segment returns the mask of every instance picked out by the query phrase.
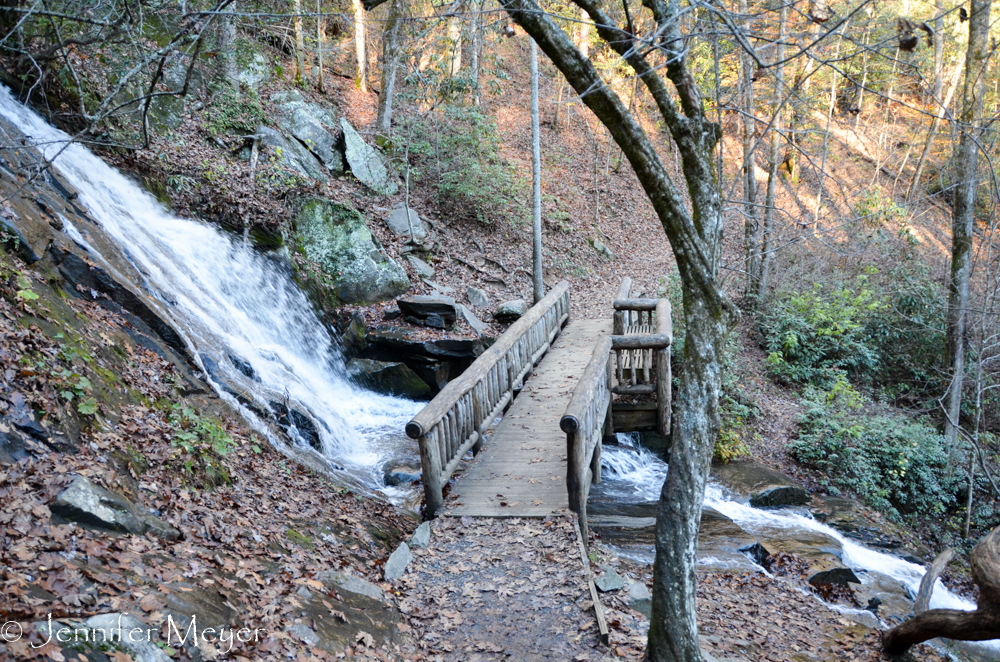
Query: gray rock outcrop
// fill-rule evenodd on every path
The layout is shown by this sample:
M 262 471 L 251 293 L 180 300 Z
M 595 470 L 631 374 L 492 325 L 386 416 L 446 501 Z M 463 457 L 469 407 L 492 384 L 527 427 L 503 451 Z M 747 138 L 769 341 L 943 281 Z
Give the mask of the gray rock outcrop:
M 595 585 L 599 591 L 604 592 L 616 591 L 624 588 L 625 584 L 624 580 L 610 565 L 603 565 L 598 566 L 605 572 L 600 577 L 595 578 Z
M 505 323 L 512 323 L 526 314 L 530 307 L 523 299 L 518 299 L 501 303 L 494 313 L 494 317 L 498 322 Z
M 456 322 L 459 311 L 453 297 L 419 295 L 410 297 L 398 299 L 397 303 L 406 321 L 414 324 L 443 329 L 451 327 Z
M 321 118 L 332 119 L 328 117 L 329 111 L 315 105 L 298 102 L 292 102 L 279 107 L 278 122 L 279 126 L 300 142 L 332 175 L 337 176 L 344 174 L 345 168 L 343 156 L 336 148 L 336 138 L 323 126 Z
M 411 208 L 407 209 L 404 203 L 401 203 L 396 206 L 385 220 L 386 224 L 395 235 L 404 236 L 410 236 L 410 226 L 412 222 L 415 239 L 419 241 L 426 236 L 426 228 L 416 211 Z
M 713 466 L 713 475 L 719 483 L 732 492 L 747 499 L 751 506 L 760 508 L 804 505 L 809 502 L 809 496 L 805 489 L 784 475 L 760 464 L 748 461 L 735 461 Z
M 633 582 L 628 588 L 624 599 L 630 608 L 644 615 L 647 619 L 651 617 L 651 594 L 643 582 Z
M 382 195 L 395 195 L 398 191 L 398 185 L 377 151 L 366 143 L 346 119 L 342 118 L 340 123 L 344 142 L 344 153 L 346 161 L 353 175 L 368 188 Z
M 467 298 L 470 304 L 477 307 L 489 307 L 489 300 L 487 292 L 481 289 L 473 287 L 468 287 L 466 294 Z
M 390 556 L 385 565 L 384 570 L 384 576 L 386 581 L 394 581 L 402 577 L 405 573 L 407 567 L 414 558 L 407 544 L 404 541 Z
M 297 265 L 297 278 L 307 289 L 319 307 L 325 310 L 332 310 L 346 303 L 367 303 L 396 297 L 409 289 L 411 283 L 402 267 L 388 256 L 367 228 L 364 217 L 355 209 L 319 198 L 305 200 L 295 220 L 295 248 L 311 265 L 304 267 Z
M 431 537 L 431 529 L 430 522 L 423 522 L 415 531 L 410 540 L 410 546 L 414 548 L 426 548 L 429 546 Z
M 60 517 L 89 526 L 138 535 L 151 531 L 159 538 L 174 539 L 180 537 L 180 532 L 126 499 L 95 484 L 83 476 L 77 476 L 68 488 L 58 495 L 56 499 L 50 506 L 52 513 Z
M 386 600 L 383 590 L 376 585 L 356 575 L 349 574 L 333 571 L 323 571 L 316 574 L 316 579 L 329 587 L 349 591 L 353 593 L 361 595 L 383 602 L 387 601 Z
M 301 143 L 294 139 L 288 139 L 280 132 L 268 127 L 262 126 L 257 129 L 257 134 L 264 145 L 270 149 L 273 158 L 302 176 L 324 182 L 329 180 L 329 173 L 322 165 Z

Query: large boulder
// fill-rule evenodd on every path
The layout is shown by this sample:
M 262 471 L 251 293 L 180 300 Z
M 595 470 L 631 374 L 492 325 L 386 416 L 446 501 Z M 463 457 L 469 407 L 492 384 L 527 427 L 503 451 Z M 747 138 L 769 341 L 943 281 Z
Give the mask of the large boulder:
M 403 268 L 386 254 L 366 226 L 364 217 L 355 209 L 323 199 L 313 198 L 305 201 L 295 219 L 295 249 L 308 263 L 304 266 L 297 265 L 297 277 L 321 308 L 331 310 L 345 304 L 359 304 L 394 298 L 410 289 L 410 282 Z
M 68 488 L 62 492 L 50 506 L 51 512 L 57 516 L 89 526 L 138 535 L 151 531 L 160 538 L 175 539 L 181 535 L 177 530 L 119 495 L 110 492 L 92 482 L 84 476 L 77 476 Z
M 377 392 L 389 394 L 414 400 L 421 400 L 430 399 L 433 394 L 432 388 L 412 370 L 403 363 L 379 361 L 370 359 L 351 359 L 347 365 L 348 375 L 355 381 Z
M 273 67 L 267 56 L 255 48 L 250 40 L 238 39 L 235 44 L 235 60 L 237 68 L 237 81 L 245 87 L 256 91 L 271 79 Z
M 342 118 L 341 125 L 343 136 L 345 157 L 352 173 L 357 179 L 369 188 L 382 195 L 395 195 L 398 191 L 398 185 L 395 177 L 385 165 L 379 153 L 365 142 L 347 120 Z
M 294 91 L 278 93 L 271 96 L 271 100 L 279 102 L 277 109 L 277 123 L 285 131 L 297 140 L 335 176 L 343 175 L 345 170 L 344 157 L 336 147 L 336 138 L 323 125 L 336 126 L 336 113 L 320 105 L 306 102 L 299 92 Z
M 527 313 L 530 307 L 522 298 L 516 300 L 508 301 L 500 304 L 494 313 L 494 317 L 497 322 L 504 323 L 511 323 L 519 319 Z
M 324 182 L 329 181 L 329 174 L 326 168 L 296 139 L 288 139 L 280 132 L 268 127 L 262 126 L 256 130 L 261 143 L 270 149 L 271 157 L 302 176 Z

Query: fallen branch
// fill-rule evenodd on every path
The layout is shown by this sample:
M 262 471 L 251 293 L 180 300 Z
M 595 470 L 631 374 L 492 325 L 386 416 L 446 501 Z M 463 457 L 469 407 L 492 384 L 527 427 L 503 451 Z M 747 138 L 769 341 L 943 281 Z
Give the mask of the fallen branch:
M 1000 526 L 977 544 L 971 555 L 972 578 L 981 591 L 975 612 L 946 609 L 936 609 L 923 611 L 911 619 L 887 631 L 883 636 L 882 644 L 884 652 L 891 655 L 901 654 L 912 646 L 937 637 L 970 641 L 981 641 L 1000 638 Z M 932 572 L 943 555 L 937 558 L 928 574 Z
M 937 579 L 954 556 L 954 549 L 947 549 L 936 557 L 922 579 L 914 606 L 913 610 L 916 615 L 927 610 L 929 606 L 930 599 Z

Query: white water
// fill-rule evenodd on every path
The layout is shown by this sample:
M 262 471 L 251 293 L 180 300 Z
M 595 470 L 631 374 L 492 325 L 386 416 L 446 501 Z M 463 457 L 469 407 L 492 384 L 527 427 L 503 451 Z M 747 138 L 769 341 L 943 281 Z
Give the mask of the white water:
M 819 532 L 840 542 L 843 548 L 842 562 L 854 570 L 880 574 L 890 578 L 906 588 L 910 595 L 916 595 L 925 570 L 922 566 L 867 548 L 830 527 L 791 509 L 760 510 L 730 498 L 722 487 L 710 482 L 706 491 L 705 503 L 727 516 L 749 534 L 770 537 L 781 531 L 788 533 L 804 530 Z M 657 501 L 669 467 L 658 456 L 636 443 L 631 435 L 618 434 L 621 447 L 605 446 L 602 452 L 603 475 L 600 490 L 601 494 L 634 503 Z M 938 579 L 929 605 L 933 608 L 945 608 L 972 611 L 977 607 L 974 603 L 952 593 Z M 970 645 L 975 648 L 1000 659 L 1000 639 Z M 865 582 L 865 574 L 858 575 Z
M 203 222 L 175 217 L 154 198 L 80 145 L 66 145 L 69 136 L 54 128 L 0 87 L 0 114 L 21 129 L 48 159 L 55 157 L 54 167 L 80 194 L 78 201 L 144 277 L 144 282 L 135 284 L 160 302 L 160 306 L 181 333 L 194 356 L 205 353 L 214 359 L 227 382 L 239 384 L 263 404 L 288 399 L 293 407 L 310 412 L 317 422 L 324 454 L 373 486 L 381 485 L 377 466 L 403 443 L 400 431 L 420 406 L 415 402 L 374 394 L 346 381 L 341 355 L 303 293 L 294 284 L 282 266 Z M 107 265 L 86 240 L 87 229 L 66 223 L 66 235 Z M 245 378 L 226 357 L 230 354 L 250 364 L 261 380 L 256 384 Z M 243 410 L 263 433 L 266 429 L 249 410 Z M 215 384 L 221 395 L 236 403 Z

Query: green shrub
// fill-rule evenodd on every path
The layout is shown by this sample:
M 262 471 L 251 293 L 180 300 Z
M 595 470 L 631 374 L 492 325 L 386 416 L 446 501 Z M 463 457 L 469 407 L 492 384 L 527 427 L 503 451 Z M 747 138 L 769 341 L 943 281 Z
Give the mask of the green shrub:
M 784 383 L 807 383 L 825 387 L 831 386 L 842 372 L 854 374 L 873 372 L 879 367 L 880 355 L 878 347 L 873 343 L 868 330 L 868 323 L 884 306 L 867 282 L 868 273 L 857 276 L 854 284 L 824 285 L 816 282 L 811 289 L 795 293 L 778 293 L 773 303 L 761 315 L 760 327 L 763 335 L 763 343 L 768 355 L 766 362 L 768 374 Z
M 412 171 L 417 180 L 436 185 L 439 206 L 448 217 L 473 220 L 489 227 L 525 218 L 527 214 L 522 180 L 518 178 L 514 169 L 499 153 L 500 137 L 495 121 L 475 108 L 446 106 L 439 120 L 426 117 L 417 118 L 411 128 L 410 153 L 416 167 Z
M 810 389 L 806 401 L 811 405 L 799 422 L 797 439 L 790 444 L 790 453 L 795 459 L 826 474 L 825 485 L 832 494 L 842 490 L 852 493 L 869 505 L 900 521 L 905 514 L 916 517 L 941 516 L 956 504 L 956 497 L 964 478 L 961 472 L 947 469 L 947 453 L 944 438 L 924 421 L 883 415 L 873 416 L 854 411 L 846 411 L 826 403 L 826 395 Z

